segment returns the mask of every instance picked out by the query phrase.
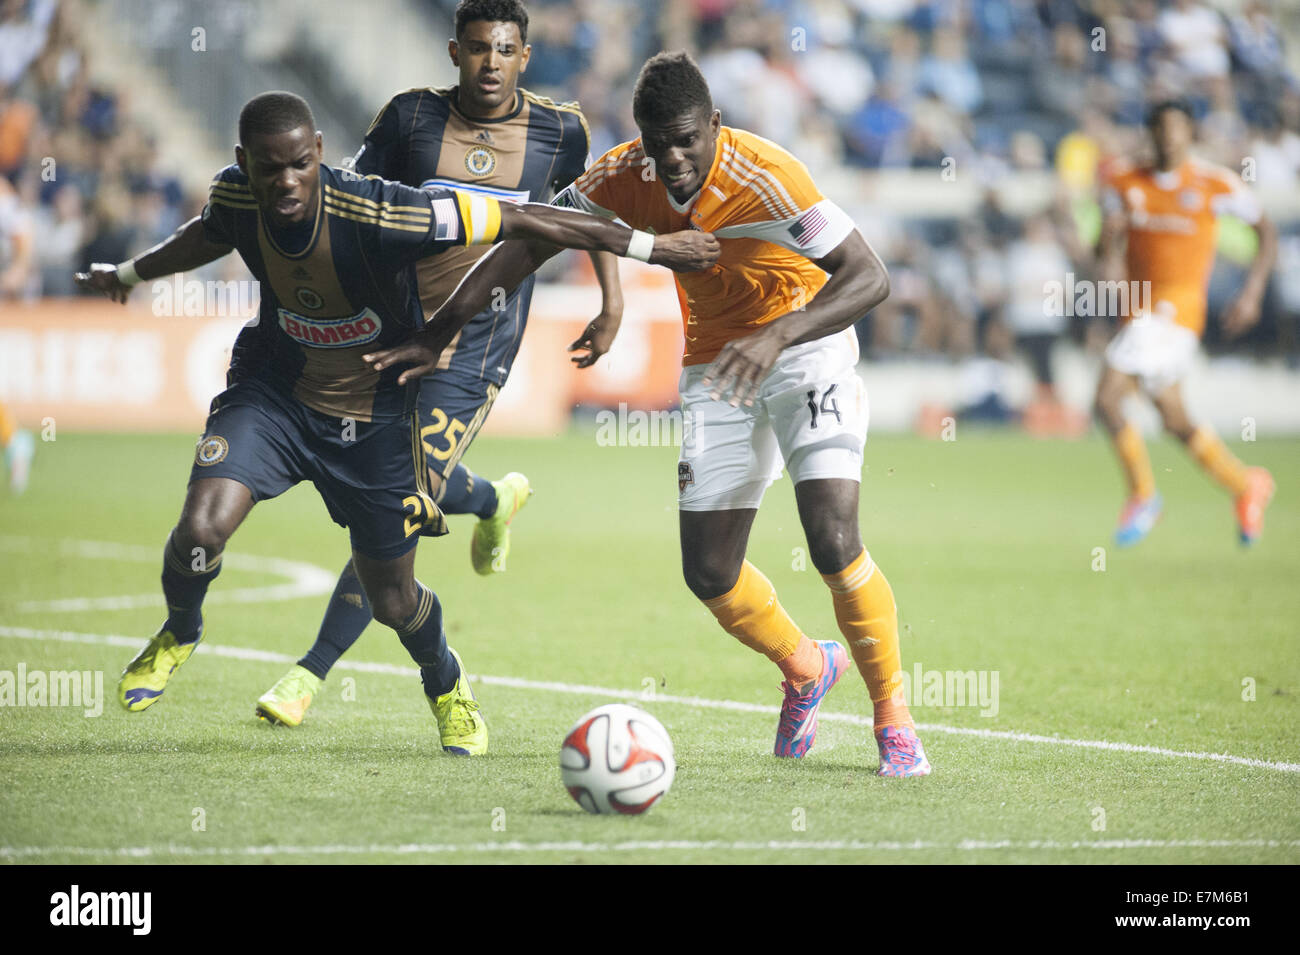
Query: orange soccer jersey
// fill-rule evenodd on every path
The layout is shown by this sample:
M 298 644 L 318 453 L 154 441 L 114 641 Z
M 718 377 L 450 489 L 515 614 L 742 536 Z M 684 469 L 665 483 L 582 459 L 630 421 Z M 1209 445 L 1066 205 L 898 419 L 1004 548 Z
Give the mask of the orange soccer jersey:
M 1143 302 L 1144 308 L 1158 314 L 1164 313 L 1199 336 L 1205 326 L 1207 291 L 1215 255 L 1217 217 L 1228 212 L 1254 225 L 1260 218 L 1260 209 L 1240 179 L 1228 169 L 1193 159 L 1166 173 L 1147 167 L 1121 166 L 1109 179 L 1104 197 L 1108 213 L 1122 213 L 1127 221 L 1126 267 L 1128 281 L 1149 283 L 1149 299 Z
M 709 363 L 728 342 L 809 303 L 828 278 L 813 261 L 826 255 L 854 229 L 852 220 L 818 191 L 804 165 L 779 146 L 747 131 L 722 126 L 713 163 L 697 197 L 680 207 L 656 177 L 639 139 L 610 149 L 556 199 L 554 203 L 624 220 L 630 227 L 660 234 L 691 227 L 716 234 L 722 251 L 716 266 L 703 272 L 675 273 L 685 332 L 684 365 Z

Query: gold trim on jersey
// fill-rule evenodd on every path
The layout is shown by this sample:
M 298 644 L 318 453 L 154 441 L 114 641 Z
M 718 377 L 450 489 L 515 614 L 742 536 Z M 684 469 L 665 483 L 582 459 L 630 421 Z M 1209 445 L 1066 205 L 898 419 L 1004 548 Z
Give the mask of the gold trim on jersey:
M 590 151 L 591 135 L 589 126 L 584 114 L 582 113 L 579 101 L 575 100 L 562 103 L 557 103 L 548 97 L 537 94 L 523 88 L 518 88 L 518 92 L 526 99 L 540 106 L 574 114 L 578 117 L 585 134 L 588 152 Z
M 288 260 L 299 260 L 305 258 L 311 254 L 315 248 L 321 232 L 321 226 L 325 219 L 323 212 L 324 205 L 323 200 L 324 191 L 318 187 L 318 199 L 315 219 L 310 239 L 306 243 L 302 251 L 298 253 L 290 253 L 284 250 L 276 241 L 271 233 L 269 225 L 265 216 L 259 215 L 262 233 L 272 250 L 277 254 Z
M 209 202 L 214 202 L 220 205 L 238 209 L 257 209 L 257 203 L 248 186 L 235 183 L 229 183 L 219 180 L 215 180 L 210 184 L 209 193 Z
M 385 202 L 379 203 L 362 197 L 352 196 L 326 186 L 325 208 L 329 214 L 355 221 L 388 229 L 421 233 L 428 233 L 432 220 L 432 209 L 413 206 L 400 206 Z

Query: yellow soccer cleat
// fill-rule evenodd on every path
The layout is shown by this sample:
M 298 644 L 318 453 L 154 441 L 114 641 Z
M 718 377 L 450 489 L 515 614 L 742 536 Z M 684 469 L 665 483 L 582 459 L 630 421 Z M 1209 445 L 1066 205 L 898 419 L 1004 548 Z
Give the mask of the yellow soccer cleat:
M 255 713 L 258 717 L 271 723 L 293 727 L 300 725 L 314 696 L 323 686 L 322 680 L 300 665 L 295 665 L 269 690 L 258 699 Z
M 453 648 L 451 652 L 460 670 L 455 686 L 449 691 L 436 699 L 426 696 L 439 727 L 441 744 L 444 751 L 456 755 L 481 755 L 486 753 L 488 744 L 488 728 L 470 686 L 468 676 L 458 653 Z
M 510 472 L 499 481 L 491 482 L 497 491 L 498 503 L 496 511 L 491 517 L 479 520 L 474 529 L 471 542 L 471 559 L 474 570 L 479 574 L 486 576 L 504 571 L 510 547 L 510 522 L 527 502 L 533 492 L 526 476 L 518 472 Z
M 145 710 L 160 698 L 168 681 L 174 673 L 190 656 L 198 644 L 197 640 L 191 643 L 179 643 L 174 634 L 164 628 L 154 635 L 146 646 L 124 669 L 118 688 L 119 702 L 129 711 L 136 712 Z

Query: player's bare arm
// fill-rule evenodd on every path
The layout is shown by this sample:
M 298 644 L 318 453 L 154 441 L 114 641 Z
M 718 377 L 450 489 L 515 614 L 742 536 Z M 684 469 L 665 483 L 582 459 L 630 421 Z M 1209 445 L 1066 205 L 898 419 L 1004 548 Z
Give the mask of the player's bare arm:
M 732 406 L 752 405 L 761 384 L 784 348 L 823 338 L 846 329 L 887 298 L 890 288 L 887 269 L 856 228 L 827 255 L 815 261 L 831 277 L 807 306 L 771 321 L 753 333 L 729 342 L 713 362 L 702 384 L 714 384 L 713 398 L 718 401 L 730 390 Z
M 1273 268 L 1277 251 L 1277 228 L 1265 215 L 1254 225 L 1258 238 L 1257 250 L 1242 288 L 1238 295 L 1224 312 L 1222 319 L 1223 330 L 1228 338 L 1234 338 L 1243 334 L 1256 324 L 1260 318 L 1261 306 L 1269 276 Z
M 1099 281 L 1122 281 L 1126 279 L 1124 263 L 1125 236 L 1127 221 L 1123 212 L 1109 212 L 1104 218 L 1096 249 L 1096 267 Z
M 584 349 L 586 353 L 573 356 L 570 360 L 580 368 L 590 367 L 610 349 L 620 327 L 623 313 L 623 300 L 616 257 L 605 253 L 594 253 L 590 255 L 602 293 L 602 312 L 588 324 L 581 335 L 567 347 L 570 352 Z
M 201 267 L 229 253 L 233 247 L 213 243 L 205 237 L 201 217 L 196 216 L 177 230 L 173 235 L 126 263 L 118 265 L 99 263 L 92 264 L 89 272 L 77 273 L 74 278 L 79 287 L 100 292 L 112 300 L 124 304 L 136 282 L 165 276 Z M 128 266 L 126 275 L 121 273 Z M 135 275 L 128 274 L 132 268 Z
M 439 356 L 459 330 L 490 303 L 497 289 L 509 291 L 565 246 L 625 255 L 633 248 L 634 231 L 602 218 L 543 204 L 502 204 L 502 237 L 510 240 L 485 255 L 458 285 L 456 290 L 422 329 L 400 346 L 362 356 L 377 372 L 396 364 L 413 363 L 397 380 L 400 385 L 434 371 Z M 693 230 L 684 230 L 654 237 L 648 261 L 678 271 L 693 271 L 713 266 L 721 250 L 714 235 Z

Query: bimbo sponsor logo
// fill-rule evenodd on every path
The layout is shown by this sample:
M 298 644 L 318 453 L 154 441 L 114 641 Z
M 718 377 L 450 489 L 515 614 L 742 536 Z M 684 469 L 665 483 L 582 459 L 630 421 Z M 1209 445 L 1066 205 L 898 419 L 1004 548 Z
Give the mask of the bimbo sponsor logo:
M 73 884 L 68 892 L 57 892 L 50 896 L 51 907 L 50 922 L 52 926 L 130 926 L 134 935 L 148 935 L 151 930 L 151 891 L 115 892 L 82 892 L 77 884 Z
M 99 717 L 103 711 L 103 671 L 62 671 L 28 670 L 26 663 L 19 663 L 16 671 L 0 670 L 0 707 L 83 707 L 85 717 Z
M 277 311 L 280 328 L 294 340 L 311 347 L 330 348 L 352 347 L 367 344 L 377 339 L 382 329 L 382 322 L 374 311 L 368 308 L 353 316 L 341 318 L 313 318 L 300 315 L 280 307 Z

